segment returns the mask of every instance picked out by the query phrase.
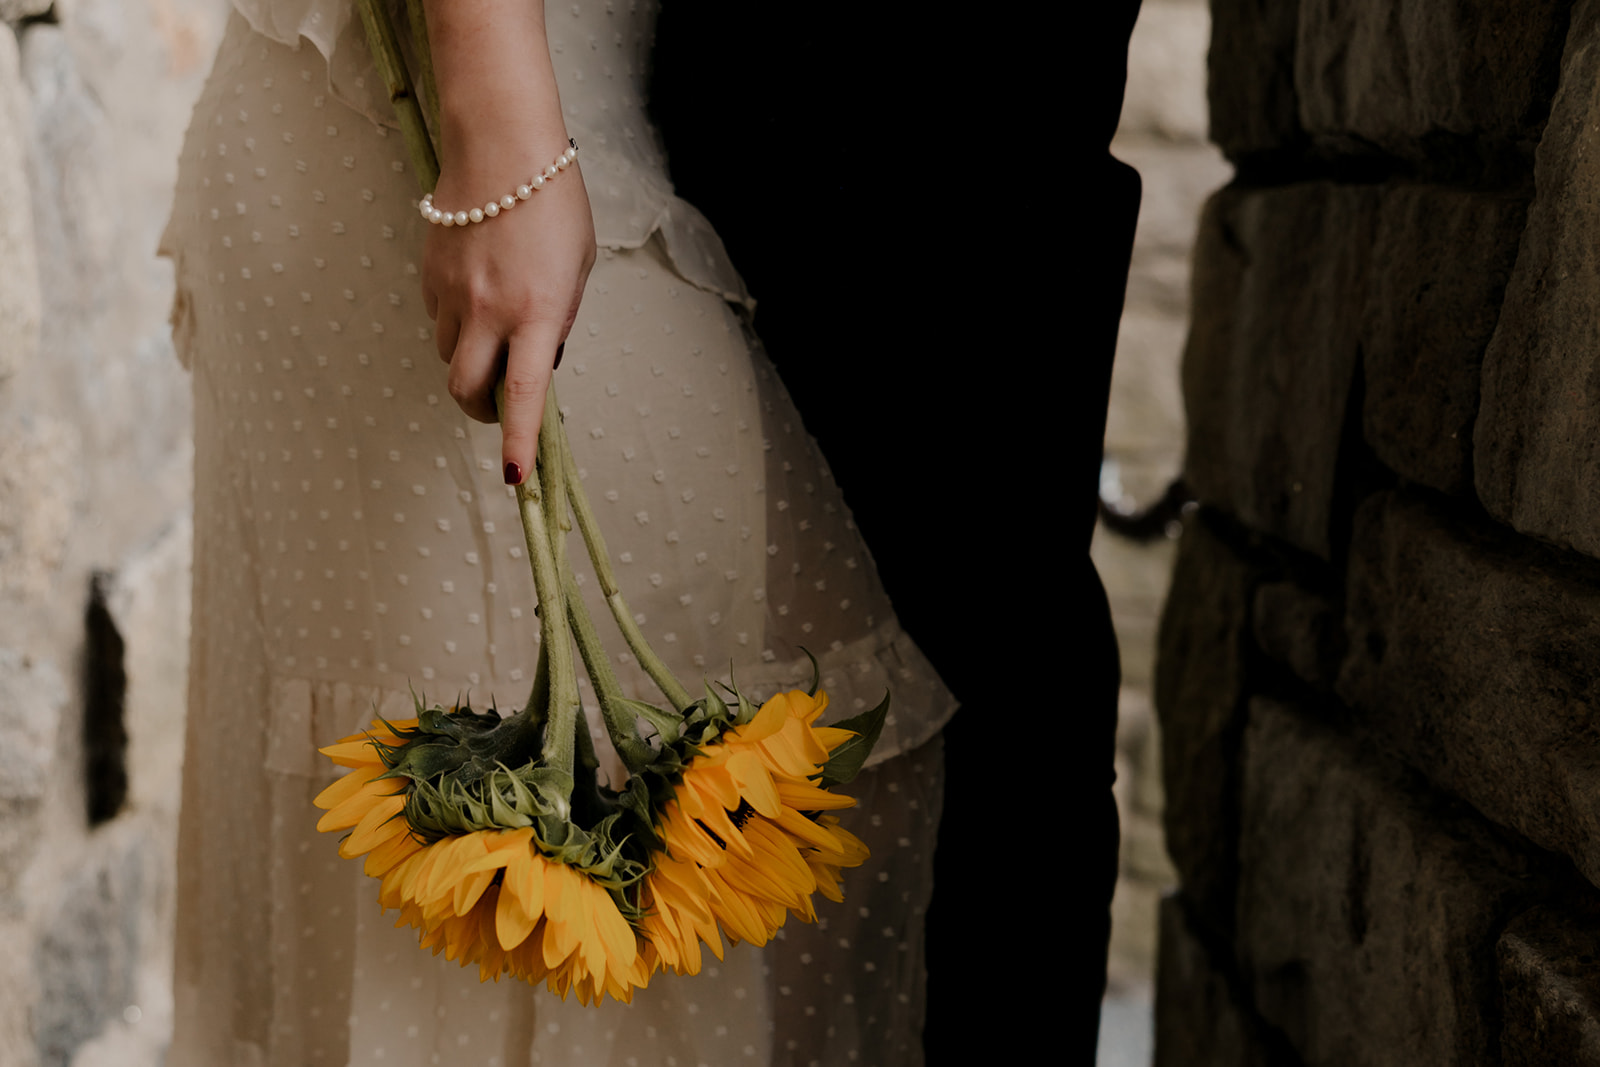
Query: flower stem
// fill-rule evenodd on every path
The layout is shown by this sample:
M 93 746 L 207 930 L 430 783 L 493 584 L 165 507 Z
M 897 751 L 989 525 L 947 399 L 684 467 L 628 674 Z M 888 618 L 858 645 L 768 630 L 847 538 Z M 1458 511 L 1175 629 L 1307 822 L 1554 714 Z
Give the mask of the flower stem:
M 630 773 L 639 773 L 649 761 L 651 752 L 638 733 L 634 715 L 627 708 L 621 687 L 611 667 L 607 653 L 584 603 L 570 565 L 563 571 L 563 581 L 573 635 L 588 674 L 594 686 L 606 728 L 613 744 Z
M 551 524 L 547 513 L 553 491 L 560 487 L 559 462 L 559 419 L 554 416 L 554 395 L 547 394 L 546 414 L 539 441 L 538 479 L 529 479 L 517 488 L 517 499 L 538 600 L 542 648 L 540 653 L 548 658 L 549 681 L 548 725 L 545 731 L 542 755 L 545 765 L 572 774 L 574 765 L 574 732 L 578 710 L 578 697 L 565 602 L 556 557 L 549 535 Z M 503 406 L 503 384 L 497 388 L 497 399 Z
M 418 79 L 420 83 L 420 98 L 424 117 L 429 128 L 434 131 L 439 131 L 439 98 L 427 29 L 423 0 L 406 0 L 406 9 L 418 68 Z
M 687 690 L 649 645 L 620 592 L 601 530 L 583 489 L 572 453 L 563 432 L 561 459 L 565 473 L 566 489 L 572 509 L 609 608 L 625 640 L 642 667 L 679 713 L 686 710 L 693 702 Z
M 374 65 L 384 82 L 412 158 L 413 167 L 423 192 L 432 192 L 437 184 L 439 173 L 438 159 L 408 72 L 400 52 L 397 36 L 381 0 L 356 0 Z

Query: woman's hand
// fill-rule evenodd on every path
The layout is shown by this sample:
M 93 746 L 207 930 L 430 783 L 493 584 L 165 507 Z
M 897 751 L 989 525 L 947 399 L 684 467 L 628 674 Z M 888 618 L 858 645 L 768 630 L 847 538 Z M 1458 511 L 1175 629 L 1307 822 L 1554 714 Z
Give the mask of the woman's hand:
M 475 420 L 502 423 L 505 482 L 517 485 L 532 471 L 545 396 L 597 252 L 592 213 L 576 162 L 515 207 L 481 223 L 458 227 L 430 226 L 424 250 L 422 276 L 425 307 L 433 321 L 440 358 L 449 364 L 448 387 L 459 406 Z M 542 5 L 521 0 L 428 0 L 426 7 L 441 107 L 441 177 L 432 202 L 441 209 L 467 211 L 498 199 L 549 166 L 568 145 L 544 33 Z M 496 411 L 494 392 L 502 373 L 505 379 L 504 410 Z

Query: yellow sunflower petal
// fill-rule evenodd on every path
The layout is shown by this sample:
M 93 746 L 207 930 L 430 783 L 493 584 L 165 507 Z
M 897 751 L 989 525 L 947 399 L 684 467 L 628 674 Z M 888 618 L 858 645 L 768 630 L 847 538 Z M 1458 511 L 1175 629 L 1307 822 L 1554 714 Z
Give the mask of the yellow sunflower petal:
M 840 809 L 856 806 L 855 798 L 828 790 L 803 779 L 796 780 L 784 778 L 777 781 L 776 786 L 780 800 L 789 808 L 802 812 Z
M 364 785 L 386 772 L 381 764 L 367 764 L 358 767 L 349 773 L 336 779 L 318 794 L 313 801 L 314 806 L 327 811 L 335 808 L 353 795 Z
M 392 869 L 424 847 L 422 842 L 408 832 L 396 836 L 369 852 L 364 864 L 364 871 L 368 876 L 381 878 Z
M 404 779 L 369 780 L 358 786 L 353 793 L 321 817 L 317 825 L 319 831 L 326 832 L 351 828 L 359 824 L 374 806 L 387 797 L 403 795 L 406 784 Z
M 769 818 L 775 817 L 782 807 L 782 802 L 770 772 L 760 758 L 753 752 L 747 750 L 733 753 L 727 762 L 727 772 L 737 789 L 739 796 L 760 814 Z
M 506 867 L 496 914 L 496 931 L 498 943 L 507 950 L 514 949 L 529 937 L 543 914 L 543 877 L 538 868 L 544 861 L 533 856 L 528 848 L 524 847 L 513 852 Z
M 812 729 L 814 738 L 829 752 L 858 735 L 855 731 L 831 727 L 820 727 Z
M 351 836 L 341 844 L 340 853 L 346 858 L 354 858 L 389 840 L 397 834 L 407 832 L 409 827 L 400 815 L 405 803 L 404 795 L 378 797 L 356 826 Z
M 578 943 L 578 934 L 574 921 L 574 906 L 577 902 L 569 895 L 575 888 L 575 872 L 562 863 L 546 863 L 544 872 L 546 928 L 544 946 L 545 962 L 554 969 L 573 955 Z

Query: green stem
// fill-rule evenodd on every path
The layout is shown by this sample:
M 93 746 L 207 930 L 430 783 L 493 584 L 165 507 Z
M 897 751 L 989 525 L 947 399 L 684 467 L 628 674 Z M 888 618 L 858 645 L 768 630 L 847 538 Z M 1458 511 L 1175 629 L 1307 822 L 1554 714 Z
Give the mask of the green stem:
M 649 761 L 651 752 L 638 733 L 635 715 L 627 708 L 625 696 L 609 662 L 609 658 L 588 611 L 572 570 L 569 565 L 563 573 L 563 580 L 573 634 L 587 672 L 596 691 L 604 722 L 613 745 L 630 773 L 639 773 Z
M 537 657 L 535 673 L 528 700 L 521 714 L 542 727 L 548 712 L 550 687 L 548 650 L 541 640 Z
M 371 55 L 378 72 L 384 81 L 411 155 L 414 169 L 423 193 L 433 192 L 438 180 L 439 168 L 437 156 L 400 51 L 396 33 L 380 0 L 357 0 L 357 7 L 361 17 Z
M 642 667 L 678 712 L 684 712 L 693 702 L 687 690 L 654 651 L 639 628 L 620 591 L 600 527 L 582 487 L 573 456 L 563 433 L 561 458 L 569 501 L 608 606 L 625 640 Z
M 421 87 L 420 96 L 424 117 L 429 128 L 437 133 L 439 129 L 439 98 L 427 29 L 423 0 L 407 0 L 406 6 Z
M 578 710 L 578 697 L 565 602 L 554 551 L 550 542 L 547 515 L 551 486 L 559 484 L 551 472 L 558 464 L 538 462 L 539 478 L 526 480 L 517 490 L 517 500 L 538 599 L 542 652 L 548 659 L 549 688 L 548 719 L 542 754 L 545 765 L 572 774 L 574 765 L 574 732 Z M 559 456 L 559 422 L 548 417 L 539 437 L 540 456 Z M 503 384 L 497 388 L 497 400 L 503 405 Z

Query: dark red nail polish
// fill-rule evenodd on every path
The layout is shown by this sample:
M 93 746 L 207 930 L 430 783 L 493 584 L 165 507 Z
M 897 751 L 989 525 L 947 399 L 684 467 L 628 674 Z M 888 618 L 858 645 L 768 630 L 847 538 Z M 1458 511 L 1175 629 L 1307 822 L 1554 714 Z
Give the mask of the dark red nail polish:
M 561 363 L 562 358 L 564 354 L 564 342 L 558 345 L 553 369 L 558 369 Z
M 520 485 L 523 480 L 523 474 L 519 464 L 513 461 L 510 461 L 505 464 L 504 473 L 504 480 L 507 485 Z

